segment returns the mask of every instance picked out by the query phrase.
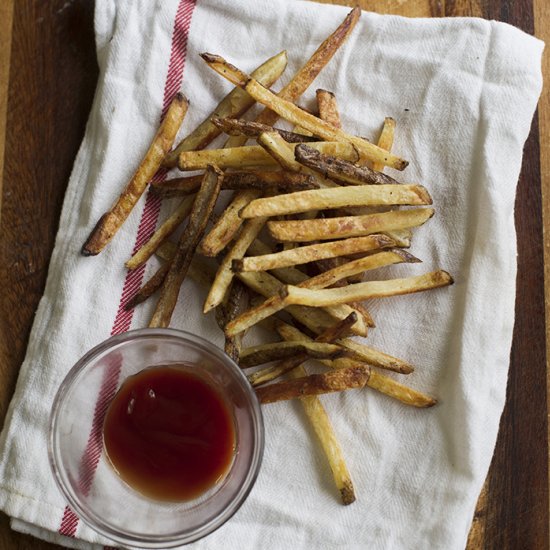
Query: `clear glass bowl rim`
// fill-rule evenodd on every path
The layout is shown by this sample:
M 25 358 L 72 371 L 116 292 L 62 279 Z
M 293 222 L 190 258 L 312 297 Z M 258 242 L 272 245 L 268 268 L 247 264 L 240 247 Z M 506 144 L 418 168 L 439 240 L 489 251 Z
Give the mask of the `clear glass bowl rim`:
M 114 541 L 127 545 L 148 548 L 167 548 L 191 543 L 200 539 L 218 529 L 234 515 L 246 500 L 257 479 L 262 461 L 265 443 L 264 423 L 261 408 L 255 392 L 241 368 L 226 354 L 216 346 L 202 337 L 184 330 L 169 328 L 146 328 L 132 330 L 108 338 L 91 349 L 75 363 L 61 382 L 53 401 L 49 424 L 48 442 L 48 458 L 55 482 L 70 506 L 84 523 L 97 532 Z M 230 506 L 226 507 L 222 512 L 200 526 L 193 529 L 183 529 L 179 532 L 163 536 L 135 535 L 128 533 L 121 533 L 91 516 L 65 484 L 60 469 L 59 459 L 55 444 L 55 437 L 60 407 L 67 393 L 81 372 L 97 357 L 110 349 L 135 340 L 154 339 L 160 337 L 188 341 L 214 356 L 221 362 L 229 366 L 240 379 L 252 402 L 251 413 L 255 444 L 252 450 L 251 466 Z

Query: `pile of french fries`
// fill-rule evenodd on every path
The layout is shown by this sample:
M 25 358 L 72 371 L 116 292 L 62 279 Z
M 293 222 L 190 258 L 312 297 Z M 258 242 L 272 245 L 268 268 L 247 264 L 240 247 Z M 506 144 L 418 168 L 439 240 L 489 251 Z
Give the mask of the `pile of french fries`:
M 248 375 L 261 403 L 299 398 L 327 456 L 336 484 L 345 505 L 355 501 L 354 487 L 337 438 L 318 395 L 367 386 L 409 405 L 430 408 L 436 400 L 381 373 L 383 369 L 406 375 L 414 371 L 411 364 L 354 340 L 350 336 L 366 336 L 375 323 L 362 301 L 438 288 L 454 282 L 447 272 L 439 270 L 405 278 L 363 281 L 365 272 L 393 264 L 420 262 L 403 248 L 410 246 L 411 229 L 425 223 L 434 213 L 431 196 L 422 185 L 400 183 L 382 171 L 386 165 L 402 171 L 409 163 L 391 152 L 396 121 L 386 118 L 376 144 L 342 130 L 336 97 L 327 90 L 316 90 L 317 114 L 308 111 L 295 104 L 353 30 L 362 12 L 356 7 L 277 94 L 269 89 L 284 71 L 287 59 L 285 51 L 269 59 L 249 75 L 216 55 L 201 54 L 207 65 L 236 86 L 198 127 L 174 147 L 176 136 L 189 106 L 183 94 L 175 96 L 143 161 L 113 207 L 102 216 L 81 250 L 84 255 L 97 255 L 116 234 L 155 175 L 176 168 L 181 172 L 202 170 L 200 175 L 160 178 L 151 187 L 163 198 L 181 197 L 181 202 L 144 245 L 126 263 L 127 269 L 136 269 L 156 254 L 164 263 L 127 304 L 129 309 L 159 292 L 150 327 L 168 327 L 183 282 L 187 275 L 208 287 L 203 313 L 213 311 L 225 337 L 225 351 L 244 369 L 257 367 Z M 243 336 L 257 324 L 269 329 L 279 340 L 267 344 L 243 347 Z M 212 218 L 221 190 L 230 190 L 232 197 L 217 219 Z M 257 102 L 265 107 L 253 122 L 241 117 Z M 223 132 L 230 136 L 222 149 L 204 149 Z M 328 370 L 309 374 L 303 363 L 313 358 Z M 292 132 L 273 126 L 280 117 L 294 126 Z M 168 238 L 183 227 L 176 243 Z

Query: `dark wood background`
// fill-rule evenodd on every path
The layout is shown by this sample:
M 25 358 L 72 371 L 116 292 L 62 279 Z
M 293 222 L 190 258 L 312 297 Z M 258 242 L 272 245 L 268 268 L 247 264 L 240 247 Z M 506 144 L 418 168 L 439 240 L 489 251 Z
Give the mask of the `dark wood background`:
M 4 154 L 0 219 L 0 323 L 0 417 L 2 424 L 24 354 L 35 311 L 44 288 L 50 256 L 53 246 L 65 189 L 84 130 L 98 76 L 93 33 L 93 5 L 86 0 L 40 2 L 36 0 L 1 0 L 5 3 L 0 14 L 9 13 L 0 24 L 1 44 L 11 43 L 11 54 L 0 61 L 0 94 L 7 90 L 6 128 L 0 119 L 0 147 Z M 467 548 L 504 549 L 544 549 L 549 547 L 548 434 L 543 225 L 542 195 L 550 184 L 548 153 L 548 105 L 542 101 L 526 145 L 516 204 L 516 223 L 520 245 L 515 327 L 506 404 L 492 466 L 479 502 Z M 532 34 L 543 36 L 550 24 L 550 13 L 547 0 L 503 0 L 467 1 L 393 0 L 386 2 L 364 0 L 357 2 L 332 2 L 359 5 L 367 10 L 413 16 L 449 16 L 472 15 L 508 22 Z M 8 518 L 0 512 L 0 549 L 42 550 L 58 547 L 10 531 Z

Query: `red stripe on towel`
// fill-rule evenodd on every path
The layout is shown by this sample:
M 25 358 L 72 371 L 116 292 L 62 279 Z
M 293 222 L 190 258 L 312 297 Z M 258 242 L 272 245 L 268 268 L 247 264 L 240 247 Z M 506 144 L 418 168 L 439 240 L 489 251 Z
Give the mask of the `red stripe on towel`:
M 172 38 L 170 58 L 165 84 L 161 120 L 165 115 L 172 99 L 179 90 L 182 81 L 187 51 L 188 35 L 196 0 L 180 0 L 175 17 Z M 120 366 L 118 363 L 107 370 L 96 404 L 90 435 L 82 458 L 79 481 L 84 492 L 89 491 L 102 451 L 101 429 L 108 402 L 116 390 Z M 130 329 L 133 314 L 132 310 L 128 311 L 124 308 L 127 302 L 141 286 L 145 270 L 145 265 L 135 270 L 127 272 L 118 308 L 110 335 L 122 334 Z M 139 225 L 133 252 L 137 251 L 150 237 L 156 228 L 161 203 L 160 198 L 148 192 Z M 75 537 L 80 518 L 66 505 L 58 532 L 63 536 Z M 166 178 L 166 172 L 158 172 L 153 181 L 160 181 Z

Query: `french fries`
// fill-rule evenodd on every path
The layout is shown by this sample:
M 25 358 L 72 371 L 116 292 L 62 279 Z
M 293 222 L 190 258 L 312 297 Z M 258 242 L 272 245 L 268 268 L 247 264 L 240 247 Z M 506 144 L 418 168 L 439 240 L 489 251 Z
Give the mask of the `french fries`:
M 267 191 L 275 193 L 283 193 L 320 188 L 313 176 L 286 171 L 238 171 L 225 174 L 221 190 L 238 190 L 255 189 L 261 191 Z M 195 193 L 200 186 L 202 176 L 189 176 L 152 184 L 152 188 L 161 196 L 167 198 Z
M 367 235 L 369 236 L 304 246 L 271 254 L 249 257 L 233 261 L 233 270 L 237 272 L 246 271 L 261 271 L 307 263 L 323 259 L 363 252 L 393 246 L 394 242 L 390 238 L 383 235 Z M 304 220 L 303 223 L 315 220 Z
M 319 117 L 336 128 L 341 128 L 341 122 L 336 100 L 335 96 L 332 92 L 322 89 L 316 89 L 316 96 L 319 112 Z
M 336 188 L 301 191 L 276 197 L 257 198 L 241 211 L 241 218 L 268 217 L 300 213 L 312 210 L 324 210 L 352 206 L 387 205 L 427 205 L 432 204 L 432 200 L 428 192 L 422 185 L 395 185 L 359 186 L 351 188 Z
M 272 237 L 279 241 L 305 242 L 319 240 L 340 239 L 363 236 L 398 229 L 405 229 L 422 225 L 433 216 L 435 212 L 433 208 L 420 208 L 408 210 L 393 210 L 386 212 L 363 215 L 331 218 L 300 220 L 268 221 L 267 226 Z
M 399 185 L 399 182 L 389 176 L 371 169 L 365 165 L 358 166 L 352 162 L 323 153 L 316 149 L 307 146 L 303 144 L 299 144 L 294 150 L 295 157 L 296 161 L 305 166 L 341 184 L 354 185 L 374 184 Z
M 222 332 L 228 323 L 237 316 L 241 308 L 242 303 L 246 296 L 246 287 L 238 281 L 233 281 L 230 290 L 227 294 L 223 304 L 216 308 L 216 320 Z M 242 342 L 242 335 L 237 335 L 232 337 L 225 336 L 224 352 L 234 361 L 238 363 Z
M 392 117 L 386 117 L 384 121 L 383 129 L 382 130 L 377 143 L 380 148 L 390 151 L 393 145 L 396 122 Z M 384 168 L 383 164 L 379 163 L 373 163 L 373 170 L 381 172 Z
M 238 117 L 248 110 L 255 102 L 246 92 L 237 87 L 230 92 L 217 106 L 211 114 L 198 127 L 179 143 L 177 147 L 165 158 L 164 165 L 170 169 L 176 166 L 179 154 L 184 151 L 196 150 L 204 148 L 220 134 L 221 130 L 211 122 L 211 117 Z M 256 69 L 253 73 L 257 79 L 269 87 L 276 81 L 283 72 L 287 64 L 287 51 L 283 51 L 270 58 Z
M 232 83 L 243 88 L 257 101 L 275 112 L 281 117 L 295 125 L 298 125 L 308 130 L 313 134 L 327 141 L 340 141 L 354 146 L 360 152 L 362 159 L 375 161 L 402 171 L 408 165 L 407 161 L 361 138 L 348 134 L 315 116 L 306 112 L 290 102 L 279 97 L 263 86 L 258 81 L 232 65 L 220 56 L 204 52 L 201 56 L 208 66 Z
M 321 374 L 313 374 L 292 380 L 267 385 L 256 388 L 256 394 L 261 404 L 265 404 L 307 396 L 323 394 L 333 392 L 339 392 L 350 389 L 359 388 L 363 388 L 367 383 L 371 372 L 369 366 L 357 366 L 353 367 L 331 371 Z
M 149 325 L 151 327 L 168 327 L 179 293 L 181 285 L 186 274 L 197 246 L 203 234 L 221 188 L 223 173 L 213 166 L 209 166 L 206 171 L 202 185 L 196 196 L 189 222 L 180 238 L 177 250 L 164 281 L 159 300 Z
M 173 99 L 145 156 L 131 179 L 113 206 L 99 220 L 81 249 L 82 256 L 98 255 L 110 241 L 123 224 L 146 188 L 148 183 L 160 167 L 162 162 L 172 146 L 188 108 L 188 100 L 179 92 Z

